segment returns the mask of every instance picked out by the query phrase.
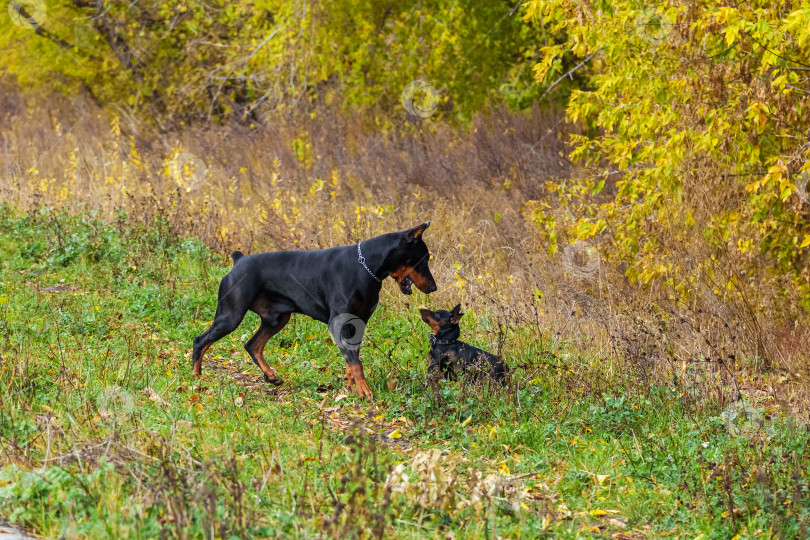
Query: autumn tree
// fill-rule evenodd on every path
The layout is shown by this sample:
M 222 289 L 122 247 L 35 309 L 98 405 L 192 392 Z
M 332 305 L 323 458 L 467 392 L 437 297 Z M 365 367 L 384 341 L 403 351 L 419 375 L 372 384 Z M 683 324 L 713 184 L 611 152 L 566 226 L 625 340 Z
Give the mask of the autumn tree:
M 551 195 L 567 209 L 558 213 L 551 201 L 537 203 L 535 218 L 552 240 L 562 234 L 583 240 L 598 237 L 605 257 L 628 265 L 626 274 L 632 281 L 666 284 L 675 298 L 688 299 L 706 285 L 715 293 L 757 298 L 760 305 L 771 300 L 755 292 L 766 283 L 785 298 L 797 298 L 810 309 L 810 274 L 807 269 L 810 231 L 807 191 L 810 117 L 807 98 L 810 93 L 810 2 L 756 2 L 674 1 L 648 4 L 632 0 L 529 0 L 525 17 L 566 36 L 564 41 L 543 48 L 543 58 L 535 68 L 537 80 L 550 85 L 565 73 L 564 55 L 576 55 L 589 79 L 583 88 L 574 90 L 567 103 L 567 117 L 583 126 L 583 135 L 572 139 L 571 155 L 586 171 L 568 182 L 549 183 Z M 684 252 L 697 256 L 691 262 Z

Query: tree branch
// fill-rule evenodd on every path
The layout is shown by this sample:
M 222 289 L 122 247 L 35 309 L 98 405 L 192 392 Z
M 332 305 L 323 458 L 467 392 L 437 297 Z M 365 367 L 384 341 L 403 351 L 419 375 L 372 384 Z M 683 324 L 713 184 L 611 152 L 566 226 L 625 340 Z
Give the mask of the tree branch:
M 103 16 L 105 11 L 101 0 L 94 2 L 83 0 L 73 0 L 74 5 L 79 8 L 94 8 L 97 14 L 91 18 L 93 26 L 103 38 L 119 62 L 126 70 L 140 76 L 139 67 L 140 62 L 129 45 L 116 30 L 114 24 L 108 19 Z
M 36 19 L 29 15 L 21 3 L 13 3 L 9 5 L 15 10 L 20 20 L 25 22 L 34 31 L 36 35 L 43 37 L 55 43 L 65 50 L 71 50 L 71 45 L 54 34 L 42 27 Z

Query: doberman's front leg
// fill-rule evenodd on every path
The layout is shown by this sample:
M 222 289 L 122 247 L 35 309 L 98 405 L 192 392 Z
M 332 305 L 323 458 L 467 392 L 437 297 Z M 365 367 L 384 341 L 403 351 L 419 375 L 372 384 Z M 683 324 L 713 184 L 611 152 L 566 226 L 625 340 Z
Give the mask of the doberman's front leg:
M 346 367 L 344 379 L 345 379 L 346 388 L 351 392 L 355 391 L 354 390 L 354 376 L 351 369 L 347 363 Z
M 346 362 L 346 368 L 345 377 L 347 386 L 350 391 L 354 385 L 359 397 L 373 399 L 373 395 L 365 378 L 359 353 L 359 349 L 364 335 L 366 320 L 348 313 L 334 314 L 329 323 L 329 329 L 337 346 L 341 351 Z
M 346 377 L 347 387 L 351 390 L 354 384 L 358 397 L 373 399 L 373 395 L 365 378 L 363 369 L 359 354 L 359 350 L 349 349 L 341 349 L 347 364 L 346 371 Z

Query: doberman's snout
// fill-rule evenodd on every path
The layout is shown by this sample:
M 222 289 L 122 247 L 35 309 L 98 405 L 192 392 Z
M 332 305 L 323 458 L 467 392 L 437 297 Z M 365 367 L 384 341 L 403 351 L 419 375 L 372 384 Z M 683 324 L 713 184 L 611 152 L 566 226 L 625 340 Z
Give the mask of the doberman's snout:
M 431 293 L 437 290 L 437 286 L 435 281 L 429 270 L 423 272 L 417 271 L 410 274 L 410 275 L 418 289 L 424 293 L 427 294 Z

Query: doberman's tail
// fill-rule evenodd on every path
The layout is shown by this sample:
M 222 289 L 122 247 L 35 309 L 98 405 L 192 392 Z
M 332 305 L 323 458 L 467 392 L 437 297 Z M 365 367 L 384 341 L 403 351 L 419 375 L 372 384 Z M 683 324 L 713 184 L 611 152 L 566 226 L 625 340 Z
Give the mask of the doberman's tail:
M 232 252 L 230 256 L 232 258 L 234 266 L 241 258 L 245 256 L 241 251 L 235 250 L 237 251 Z

